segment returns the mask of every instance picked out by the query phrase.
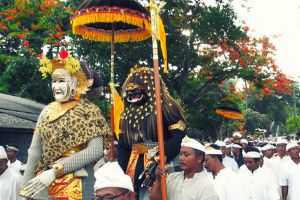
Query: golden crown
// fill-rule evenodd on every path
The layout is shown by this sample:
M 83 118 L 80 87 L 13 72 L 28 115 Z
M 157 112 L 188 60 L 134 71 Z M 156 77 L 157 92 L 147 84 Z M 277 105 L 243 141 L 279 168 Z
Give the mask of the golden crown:
M 61 59 L 59 58 L 54 58 L 51 60 L 44 56 L 40 54 L 39 55 L 38 57 L 40 58 L 40 66 L 39 70 L 42 74 L 42 77 L 45 78 L 49 75 L 51 75 L 55 70 L 56 69 L 61 68 L 65 69 L 71 74 L 73 74 L 77 72 L 81 69 L 80 66 L 80 62 L 69 54 L 68 53 L 67 51 L 63 50 L 60 54 Z

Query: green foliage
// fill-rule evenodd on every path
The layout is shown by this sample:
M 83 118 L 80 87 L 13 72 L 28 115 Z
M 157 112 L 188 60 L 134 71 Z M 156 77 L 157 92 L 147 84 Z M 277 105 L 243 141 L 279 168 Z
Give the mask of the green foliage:
M 226 127 L 226 134 L 230 135 L 239 121 L 225 119 L 215 113 L 215 109 L 226 99 L 241 105 L 243 100 L 242 95 L 230 90 L 233 84 L 231 80 L 237 77 L 247 80 L 253 84 L 258 92 L 273 83 L 266 82 L 266 78 L 274 77 L 273 73 L 264 74 L 257 71 L 257 65 L 267 67 L 268 57 L 258 51 L 256 56 L 251 57 L 249 51 L 241 52 L 241 44 L 249 44 L 248 48 L 256 45 L 247 43 L 247 33 L 239 26 L 235 22 L 237 18 L 231 5 L 220 0 L 216 0 L 215 6 L 208 6 L 200 0 L 166 0 L 166 4 L 161 13 L 162 18 L 164 22 L 167 35 L 168 59 L 170 69 L 168 74 L 161 74 L 172 95 L 176 97 L 185 109 L 189 134 L 205 139 L 209 137 L 214 139 L 218 137 L 222 125 Z M 52 101 L 49 80 L 42 80 L 38 68 L 37 55 L 42 52 L 45 46 L 48 48 L 47 57 L 57 56 L 60 50 L 64 48 L 79 58 L 87 61 L 89 65 L 102 75 L 106 87 L 110 81 L 110 55 L 111 51 L 110 44 L 84 40 L 81 36 L 73 35 L 69 21 L 71 14 L 84 0 L 51 1 L 53 0 L 33 1 L 17 0 L 15 1 L 0 1 L 0 92 L 12 94 L 36 100 L 45 103 Z M 152 55 L 151 38 L 143 42 L 119 44 L 115 44 L 115 82 L 123 84 L 131 67 L 139 63 L 144 66 L 152 66 Z M 270 115 L 270 120 L 265 116 L 246 111 L 246 118 L 251 117 L 246 129 L 251 132 L 254 128 L 267 125 L 271 119 L 283 123 L 287 116 L 285 112 L 278 114 L 275 108 L 282 102 L 279 98 L 283 94 L 276 94 L 277 96 L 264 99 L 263 105 L 259 106 L 261 102 L 255 99 L 251 100 L 259 112 Z M 224 58 L 221 63 L 217 58 L 216 50 L 226 43 L 226 47 L 234 53 L 239 52 L 239 57 L 234 60 L 228 56 L 228 52 L 223 54 Z M 106 100 L 100 100 L 98 103 L 107 117 L 109 112 Z M 250 58 L 254 61 L 245 67 L 241 63 Z M 288 107 L 280 107 L 282 111 L 291 112 Z M 278 104 L 272 106 L 270 102 L 278 100 Z M 267 118 L 262 121 L 256 119 L 259 117 Z M 187 29 L 191 35 L 183 34 Z M 162 56 L 160 55 L 160 63 L 162 63 Z M 264 44 L 268 43 L 264 40 Z
M 264 129 L 269 130 L 272 122 L 268 116 L 264 114 L 262 114 L 251 109 L 248 109 L 244 111 L 244 113 L 246 117 L 245 119 L 246 123 L 246 129 L 248 134 L 252 134 L 254 133 L 256 128 Z
M 286 121 L 286 130 L 288 134 L 293 134 L 299 130 L 300 130 L 300 115 L 297 115 L 295 119 L 295 116 L 291 115 L 293 116 L 288 117 Z

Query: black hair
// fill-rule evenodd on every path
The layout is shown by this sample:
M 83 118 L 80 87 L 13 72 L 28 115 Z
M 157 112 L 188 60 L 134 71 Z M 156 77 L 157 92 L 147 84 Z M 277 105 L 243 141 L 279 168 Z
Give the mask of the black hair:
M 252 151 L 259 153 L 261 152 L 256 148 L 254 147 L 247 147 L 245 150 L 246 153 L 250 152 L 254 152 Z
M 209 154 L 211 157 L 216 158 L 222 163 L 222 161 L 223 159 L 221 154 Z M 220 150 L 220 147 L 218 145 L 214 144 L 210 144 L 209 146 L 217 150 Z
M 196 149 L 193 148 L 195 155 L 195 157 L 202 156 L 203 159 L 202 160 L 201 165 L 204 161 L 205 153 L 203 151 Z
M 242 147 L 241 143 L 235 142 L 233 143 Z M 242 153 L 243 148 L 238 148 L 240 153 L 241 155 Z
M 260 153 L 260 152 L 257 148 L 250 146 L 251 147 L 247 147 L 245 150 L 246 153 L 251 152 L 255 152 Z M 253 158 L 255 161 L 256 162 L 260 161 L 260 158 Z
M 19 146 L 18 145 L 14 143 L 11 143 L 6 146 L 12 146 L 20 150 Z

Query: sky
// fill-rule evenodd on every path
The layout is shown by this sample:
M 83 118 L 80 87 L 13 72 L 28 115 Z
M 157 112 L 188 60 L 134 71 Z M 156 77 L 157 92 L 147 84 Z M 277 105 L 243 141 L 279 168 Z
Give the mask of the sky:
M 275 45 L 277 50 L 275 57 L 276 63 L 283 72 L 296 80 L 300 81 L 300 0 L 233 0 L 233 4 L 239 19 L 245 21 L 245 24 L 251 29 L 250 33 L 256 36 L 262 36 L 264 35 L 269 37 L 271 42 Z

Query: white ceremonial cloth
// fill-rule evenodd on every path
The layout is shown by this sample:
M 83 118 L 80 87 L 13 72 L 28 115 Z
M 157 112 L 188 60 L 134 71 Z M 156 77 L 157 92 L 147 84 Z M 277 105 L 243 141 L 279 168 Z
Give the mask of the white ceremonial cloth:
M 226 168 L 230 168 L 232 171 L 237 172 L 239 171 L 239 169 L 238 165 L 234 159 L 230 157 L 226 156 L 225 156 L 222 161 L 222 163 Z
M 13 170 L 13 169 L 9 167 L 2 173 L 4 174 L 0 175 L 0 200 L 19 200 L 20 198 L 18 195 L 18 193 L 20 189 L 20 185 L 22 180 L 22 176 Z
M 243 195 L 240 181 L 238 178 L 237 174 L 229 168 L 224 168 L 219 172 L 213 181 L 213 186 L 214 184 L 215 189 L 218 194 L 220 200 L 246 200 Z
M 279 171 L 278 173 L 278 171 L 281 165 L 287 161 L 288 160 L 290 160 L 290 157 L 286 155 L 285 156 L 281 158 L 281 157 L 277 155 L 278 156 L 273 156 L 270 160 L 270 167 L 277 176 L 278 176 Z
M 241 181 L 241 185 L 244 196 L 246 199 L 259 200 L 279 200 L 280 198 L 278 190 L 278 185 L 274 173 L 270 170 L 266 168 L 262 168 L 260 167 L 252 173 L 246 166 L 247 165 L 244 165 L 240 167 L 238 174 L 238 176 Z
M 168 199 L 171 200 L 217 200 L 219 199 L 217 194 L 207 172 L 203 171 L 199 173 L 195 173 L 195 174 L 193 178 L 185 179 L 184 176 L 184 172 L 176 172 L 172 173 L 167 176 L 167 187 Z
M 10 161 L 9 159 L 7 165 L 11 168 L 13 169 L 20 174 L 21 174 L 20 169 L 21 171 L 22 162 L 18 160 L 14 161 L 16 162 L 10 163 Z
M 288 186 L 288 199 L 291 200 L 299 200 L 300 198 L 300 164 L 297 164 L 292 160 L 291 159 L 282 164 L 279 170 L 279 185 L 282 186 Z
M 272 170 L 273 170 L 272 167 L 272 163 L 271 159 L 273 158 L 263 157 L 263 162 L 264 160 L 263 164 L 263 167 L 266 167 Z

